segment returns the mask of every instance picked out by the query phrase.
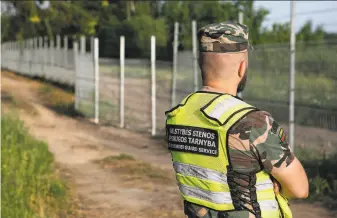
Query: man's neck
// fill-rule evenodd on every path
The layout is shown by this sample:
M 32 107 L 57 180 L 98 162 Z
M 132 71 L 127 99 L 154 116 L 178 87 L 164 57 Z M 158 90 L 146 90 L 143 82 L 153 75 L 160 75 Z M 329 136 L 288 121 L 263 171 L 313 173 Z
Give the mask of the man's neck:
M 215 92 L 220 93 L 230 94 L 231 95 L 236 96 L 237 92 L 236 91 L 225 88 L 221 88 L 207 85 L 204 85 L 202 88 L 203 91 Z

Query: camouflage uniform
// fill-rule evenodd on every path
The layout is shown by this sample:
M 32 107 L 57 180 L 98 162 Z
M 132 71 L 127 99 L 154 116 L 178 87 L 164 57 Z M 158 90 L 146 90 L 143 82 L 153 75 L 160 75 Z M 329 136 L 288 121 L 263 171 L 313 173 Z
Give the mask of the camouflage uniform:
M 292 161 L 294 157 L 289 148 L 286 135 L 282 127 L 277 124 L 270 114 L 264 111 L 255 111 L 247 115 L 230 129 L 228 142 L 229 150 L 229 157 L 235 171 L 244 174 L 256 172 L 263 170 L 270 174 L 274 167 L 279 168 L 287 167 Z M 248 37 L 248 28 L 241 24 L 229 22 L 223 22 L 221 23 L 208 25 L 200 29 L 198 33 L 200 52 L 212 52 L 223 53 L 244 52 L 249 48 Z M 221 217 L 234 218 L 253 218 L 256 216 L 247 210 L 239 211 L 232 211 L 224 213 L 220 213 L 214 210 L 187 202 L 185 202 L 185 213 L 187 213 L 189 218 L 195 217 L 206 218 L 217 218 Z M 239 183 L 245 183 L 245 181 L 236 181 Z M 252 205 L 245 205 L 250 209 Z M 245 190 L 240 191 L 245 192 Z

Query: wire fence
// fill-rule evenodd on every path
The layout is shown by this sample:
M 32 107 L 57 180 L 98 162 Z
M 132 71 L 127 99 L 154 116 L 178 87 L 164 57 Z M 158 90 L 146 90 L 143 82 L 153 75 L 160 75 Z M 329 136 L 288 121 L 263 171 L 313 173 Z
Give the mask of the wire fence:
M 57 36 L 51 39 L 39 37 L 40 38 L 29 39 L 19 42 L 12 42 L 2 43 L 1 47 L 2 55 L 2 67 L 8 68 L 28 76 L 37 76 L 68 85 L 74 85 L 74 75 L 75 71 L 74 62 L 74 54 L 71 50 L 65 49 L 62 50 L 60 36 Z M 68 40 L 65 36 L 63 44 L 67 45 Z M 55 39 L 57 43 L 55 45 Z
M 99 117 L 99 113 L 98 106 L 97 102 L 99 101 L 98 90 L 99 86 L 97 83 L 99 75 L 98 74 L 99 70 L 98 63 L 98 39 L 88 38 L 82 36 L 80 39 L 80 44 L 77 42 L 74 43 L 75 64 L 76 66 L 75 73 L 76 71 L 75 82 L 75 109 L 81 112 L 86 116 L 94 119 L 96 123 L 98 123 Z M 86 47 L 88 43 L 90 46 Z
M 30 39 L 23 42 L 10 42 L 2 44 L 2 67 L 26 75 L 42 77 L 49 80 L 75 86 L 75 108 L 90 118 L 94 118 L 97 123 L 118 126 L 138 131 L 152 133 L 152 135 L 163 135 L 165 131 L 165 117 L 164 112 L 172 106 L 172 93 L 176 93 L 176 105 L 187 95 L 195 90 L 196 80 L 201 89 L 201 81 L 200 70 L 195 74 L 195 56 L 192 51 L 177 51 L 176 63 L 155 60 L 155 43 L 148 40 L 148 59 L 126 59 L 124 50 L 127 39 L 121 40 L 120 59 L 98 58 L 98 39 L 87 39 L 83 37 L 79 40 L 65 37 L 62 44 L 59 36 L 49 40 L 41 37 L 36 39 Z M 296 48 L 295 118 L 295 141 L 296 147 L 310 145 L 323 148 L 337 148 L 337 51 L 337 41 L 333 42 L 297 43 Z M 289 44 L 255 46 L 253 51 L 249 51 L 249 61 L 248 80 L 246 89 L 243 93 L 243 99 L 263 110 L 269 111 L 275 119 L 287 129 L 289 120 L 289 67 L 290 61 Z M 176 76 L 173 77 L 174 64 L 176 64 Z M 176 86 L 172 91 L 173 81 Z
M 100 58 L 99 61 L 99 71 L 100 75 L 99 86 L 99 112 L 100 116 L 99 117 L 100 123 L 104 124 L 108 124 L 119 125 L 121 120 L 120 115 L 120 104 L 121 100 L 120 95 L 121 94 L 120 89 L 120 60 L 116 59 L 108 59 Z
M 295 98 L 295 143 L 297 147 L 312 146 L 312 147 L 337 148 L 337 73 L 337 41 L 333 42 L 297 43 L 295 57 L 296 55 Z M 255 47 L 254 51 L 250 52 L 249 59 L 249 72 L 247 88 L 243 95 L 244 99 L 253 104 L 271 113 L 275 119 L 288 129 L 289 113 L 289 73 L 290 59 L 289 44 L 281 44 L 277 45 L 266 45 Z
M 60 35 L 52 38 L 42 37 L 34 38 L 16 42 L 7 42 L 1 44 L 1 67 L 8 70 L 19 73 L 26 76 L 42 78 L 52 82 L 70 86 L 75 86 L 75 109 L 79 111 L 88 117 L 97 119 L 98 114 L 95 110 L 95 101 L 97 97 L 95 93 L 96 86 L 95 81 L 98 76 L 94 74 L 98 68 L 98 39 L 96 39 L 96 59 L 95 61 L 93 38 L 88 39 L 81 37 L 79 45 L 76 39 L 64 36 L 62 41 Z M 86 50 L 86 44 L 90 44 L 89 48 Z

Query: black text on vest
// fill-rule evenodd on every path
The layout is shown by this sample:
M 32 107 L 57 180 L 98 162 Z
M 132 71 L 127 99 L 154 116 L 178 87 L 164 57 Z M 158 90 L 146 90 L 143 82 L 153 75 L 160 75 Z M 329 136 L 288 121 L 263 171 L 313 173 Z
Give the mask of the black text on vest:
M 167 131 L 168 149 L 172 151 L 177 151 L 193 153 L 204 155 L 214 156 L 218 156 L 219 151 L 218 132 L 214 130 L 204 128 L 187 126 L 175 125 L 167 125 Z

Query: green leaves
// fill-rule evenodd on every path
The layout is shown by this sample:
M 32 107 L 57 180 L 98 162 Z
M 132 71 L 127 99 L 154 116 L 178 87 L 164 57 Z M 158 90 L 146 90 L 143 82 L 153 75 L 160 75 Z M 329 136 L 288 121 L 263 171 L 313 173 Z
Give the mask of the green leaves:
M 57 34 L 64 35 L 77 35 L 98 36 L 100 40 L 100 55 L 107 57 L 118 57 L 119 37 L 124 34 L 127 40 L 126 47 L 129 57 L 148 57 L 150 36 L 155 34 L 158 50 L 158 59 L 170 59 L 172 55 L 173 27 L 175 21 L 180 23 L 179 38 L 179 50 L 192 50 L 192 20 L 196 20 L 198 28 L 212 23 L 230 20 L 238 20 L 239 11 L 243 12 L 244 24 L 249 27 L 249 36 L 251 45 L 289 42 L 290 36 L 290 28 L 289 23 L 275 23 L 270 30 L 262 27 L 269 11 L 263 8 L 254 8 L 254 1 L 180 1 L 132 1 L 110 0 L 90 1 L 84 0 L 68 1 L 64 0 L 56 1 L 49 1 L 49 7 L 43 9 L 32 1 L 5 0 L 3 4 L 9 9 L 1 15 L 2 27 L 2 41 L 19 40 L 31 37 L 48 35 L 50 38 Z M 334 35 L 327 35 L 321 26 L 313 30 L 312 25 L 309 21 L 297 34 L 297 40 L 306 42 L 321 40 L 325 37 L 333 39 Z M 12 13 L 14 7 L 16 13 Z

